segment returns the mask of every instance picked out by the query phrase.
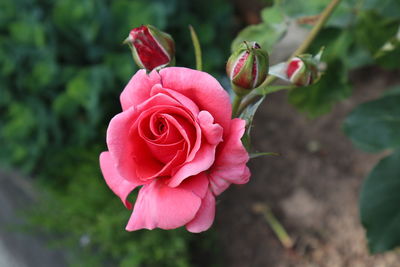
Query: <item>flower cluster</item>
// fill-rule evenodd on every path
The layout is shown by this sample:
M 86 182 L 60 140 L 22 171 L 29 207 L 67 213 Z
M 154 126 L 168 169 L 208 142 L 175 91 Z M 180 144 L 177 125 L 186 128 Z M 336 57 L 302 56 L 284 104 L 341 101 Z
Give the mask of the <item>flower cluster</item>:
M 215 216 L 215 198 L 233 184 L 243 184 L 249 182 L 250 172 L 246 164 L 250 158 L 241 141 L 245 131 L 246 121 L 239 118 L 232 118 L 237 112 L 242 99 L 250 93 L 253 89 L 264 86 L 269 70 L 269 56 L 256 42 L 243 42 L 228 60 L 226 68 L 235 96 L 232 105 L 229 96 L 216 79 L 204 72 L 180 67 L 166 67 L 174 65 L 175 51 L 174 41 L 171 36 L 150 25 L 144 25 L 132 30 L 125 42 L 131 47 L 134 59 L 141 68 L 131 79 L 120 95 L 122 111 L 111 120 L 107 132 L 107 150 L 100 155 L 100 166 L 106 182 L 113 192 L 120 197 L 127 209 L 132 209 L 132 204 L 129 200 L 130 192 L 140 187 L 131 217 L 126 227 L 128 231 L 159 228 L 170 229 L 185 226 L 189 232 L 199 232 L 207 230 L 212 224 Z M 318 78 L 317 59 L 307 55 L 294 57 L 289 63 L 282 63 L 276 68 L 285 79 L 298 86 L 309 85 Z

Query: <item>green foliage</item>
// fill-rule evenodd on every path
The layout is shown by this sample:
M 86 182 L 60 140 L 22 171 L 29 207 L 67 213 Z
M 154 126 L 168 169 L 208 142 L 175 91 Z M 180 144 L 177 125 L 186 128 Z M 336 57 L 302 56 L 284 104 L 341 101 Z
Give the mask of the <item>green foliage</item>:
M 395 18 L 399 19 L 400 17 L 400 2 L 395 0 L 365 0 L 363 8 L 367 10 L 374 10 L 377 12 L 381 15 L 387 17 Z
M 278 7 L 279 6 L 274 5 L 274 6 L 265 8 L 261 13 L 261 15 L 263 22 L 259 24 L 255 25 L 251 25 L 242 30 L 237 36 L 232 43 L 231 47 L 231 51 L 235 51 L 238 47 L 244 41 L 254 41 L 258 43 L 261 47 L 263 49 L 267 51 L 271 51 L 274 45 L 282 38 L 286 31 L 287 27 L 287 22 L 284 15 Z
M 169 0 L 117 0 L 113 1 L 101 0 L 66 0 L 60 1 L 40 0 L 1 0 L 0 6 L 0 165 L 17 167 L 40 180 L 40 189 L 49 193 L 35 208 L 31 222 L 61 237 L 59 241 L 70 245 L 80 257 L 74 259 L 82 266 L 99 266 L 109 262 L 114 266 L 188 266 L 192 259 L 192 236 L 182 231 L 141 231 L 127 234 L 124 229 L 130 214 L 105 184 L 99 170 L 98 155 L 105 150 L 105 135 L 107 125 L 112 116 L 120 112 L 119 94 L 136 70 L 129 49 L 121 44 L 131 29 L 142 24 L 152 24 L 172 34 L 177 44 L 177 65 L 193 67 L 194 58 L 188 25 L 192 24 L 198 32 L 204 53 L 205 71 L 220 72 L 229 52 L 229 45 L 226 41 L 230 36 L 231 9 L 224 0 L 213 1 L 213 5 L 199 1 Z M 82 238 L 90 240 L 89 244 L 79 245 Z
M 344 123 L 344 131 L 355 144 L 363 150 L 375 152 L 388 149 L 395 150 L 393 154 L 385 158 L 379 162 L 368 176 L 361 190 L 360 203 L 360 208 L 361 220 L 367 231 L 368 242 L 371 252 L 375 253 L 384 252 L 400 245 L 400 212 L 398 205 L 400 199 L 398 193 L 400 189 L 400 169 L 399 165 L 400 155 L 400 138 L 399 134 L 400 130 L 400 85 L 388 91 L 382 98 L 359 105 L 347 118 Z
M 350 96 L 351 92 L 351 87 L 348 76 L 350 70 L 366 65 L 377 64 L 384 66 L 388 66 L 387 60 L 395 61 L 397 59 L 389 58 L 382 58 L 377 62 L 373 56 L 381 49 L 385 42 L 394 36 L 399 25 L 400 21 L 392 18 L 385 17 L 378 13 L 373 9 L 367 9 L 362 5 L 362 1 L 349 1 L 341 1 L 341 3 L 328 24 L 330 27 L 323 29 L 309 50 L 315 53 L 322 46 L 326 46 L 325 52 L 322 60 L 327 64 L 327 68 L 320 82 L 311 86 L 291 91 L 289 97 L 289 101 L 300 110 L 305 112 L 311 117 L 319 116 L 330 111 L 333 105 L 337 102 Z M 345 22 L 344 14 L 350 14 L 355 12 L 358 16 L 354 16 L 345 23 L 336 23 L 335 20 Z
M 342 0 L 336 9 L 306 52 L 316 54 L 321 47 L 325 47 L 322 61 L 326 66 L 320 80 L 309 86 L 290 89 L 288 101 L 311 118 L 329 112 L 335 103 L 351 96 L 351 85 L 349 81 L 349 72 L 353 69 L 369 65 L 377 65 L 390 69 L 398 69 L 400 61 L 400 2 L 396 0 Z M 400 214 L 399 210 L 400 172 L 399 162 L 400 158 L 400 86 L 388 92 L 380 99 L 360 105 L 348 116 L 344 124 L 344 131 L 356 145 L 367 151 L 396 150 L 393 154 L 382 160 L 369 175 L 362 189 L 360 201 L 360 211 L 362 222 L 366 228 L 370 251 L 381 252 L 400 246 Z M 241 31 L 239 35 L 232 44 L 233 48 L 240 41 L 258 41 L 268 49 L 279 49 L 276 44 L 286 31 L 276 25 L 285 25 L 286 20 L 311 21 L 322 12 L 331 1 L 327 0 L 311 0 L 307 1 L 287 0 L 275 0 L 274 5 L 263 10 L 262 23 L 250 26 Z M 259 103 L 258 102 L 243 113 L 243 118 L 250 121 Z M 250 125 L 242 141 L 249 147 Z M 267 87 L 256 92 L 264 96 L 271 89 Z
M 363 185 L 360 198 L 360 208 L 361 220 L 367 232 L 368 243 L 371 252 L 376 253 L 384 252 L 394 248 L 400 246 L 400 212 L 398 203 L 400 202 L 400 152 L 398 149 L 395 153 L 381 160 L 375 167 L 369 175 Z
M 357 146 L 366 151 L 377 152 L 385 149 L 396 148 L 400 146 L 400 104 L 400 94 L 389 95 L 373 101 L 358 106 L 346 119 L 344 123 L 344 131 Z
M 276 0 L 280 7 L 286 15 L 293 19 L 298 19 L 304 17 L 314 16 L 319 15 L 324 8 L 332 1 L 328 0 L 310 0 L 306 1 L 288 0 Z M 354 20 L 355 15 L 356 11 L 361 5 L 363 0 L 342 0 L 340 4 L 327 22 L 325 26 L 332 27 L 339 27 L 341 28 L 346 27 L 351 24 Z
M 253 152 L 252 151 L 251 144 L 251 133 L 253 122 L 253 120 L 255 113 L 260 105 L 264 100 L 266 96 L 262 96 L 258 101 L 253 104 L 249 106 L 241 113 L 240 118 L 246 121 L 246 130 L 241 140 L 244 146 L 249 153 Z
M 387 68 L 394 68 L 398 67 L 400 52 L 400 43 L 395 36 L 400 24 L 399 14 L 391 10 L 398 10 L 399 4 L 393 0 L 384 1 L 342 0 L 307 52 L 314 54 L 318 52 L 321 47 L 325 47 L 322 61 L 326 63 L 325 75 L 321 78 L 320 82 L 307 87 L 292 89 L 289 95 L 289 100 L 295 107 L 304 112 L 310 117 L 315 117 L 329 112 L 335 103 L 346 98 L 351 95 L 351 87 L 348 76 L 350 70 L 366 65 L 377 64 Z M 313 0 L 307 1 L 285 0 L 276 0 L 274 6 L 265 8 L 262 13 L 263 22 L 259 24 L 250 26 L 241 31 L 232 44 L 232 48 L 239 42 L 245 40 L 250 41 L 254 40 L 263 44 L 266 50 L 280 49 L 275 45 L 285 33 L 287 21 L 318 16 L 328 4 L 330 0 Z M 384 46 L 390 41 L 390 49 Z
M 398 135 L 400 131 L 400 110 L 398 106 L 400 100 L 399 87 L 395 87 L 380 98 L 360 105 L 346 118 L 343 127 L 345 132 L 355 145 L 366 151 L 375 152 L 386 150 L 395 150 L 393 154 L 380 161 L 368 176 L 362 188 L 360 200 L 360 213 L 362 222 L 365 227 L 370 250 L 374 253 L 384 252 L 400 245 L 400 215 L 398 207 L 398 190 L 400 190 L 400 170 L 398 164 L 400 154 L 398 150 L 400 143 L 400 139 Z M 361 63 L 356 63 L 355 68 L 364 64 L 376 64 L 389 69 L 399 68 L 400 56 L 399 39 L 400 13 L 400 2 L 389 0 L 385 1 L 367 0 L 360 7 L 354 27 L 346 31 L 354 35 L 354 41 L 350 42 L 349 51 L 360 51 L 354 60 L 361 60 Z M 345 64 L 351 69 L 355 64 Z M 351 54 L 348 58 L 352 59 Z

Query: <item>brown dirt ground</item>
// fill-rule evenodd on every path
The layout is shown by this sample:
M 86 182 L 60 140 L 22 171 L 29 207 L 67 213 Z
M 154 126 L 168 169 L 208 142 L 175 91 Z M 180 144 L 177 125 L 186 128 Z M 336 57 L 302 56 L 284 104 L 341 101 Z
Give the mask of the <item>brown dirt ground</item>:
M 368 255 L 364 230 L 360 224 L 358 210 L 358 195 L 362 181 L 366 175 L 383 155 L 367 154 L 355 148 L 341 130 L 341 125 L 346 115 L 358 104 L 375 98 L 380 95 L 383 89 L 394 83 L 400 82 L 400 73 L 389 73 L 380 71 L 376 74 L 377 69 L 365 69 L 353 74 L 354 92 L 352 97 L 336 105 L 332 112 L 314 120 L 308 119 L 288 104 L 285 93 L 274 93 L 260 108 L 255 119 L 253 145 L 260 151 L 278 152 L 282 156 L 257 158 L 251 161 L 252 179 L 247 185 L 233 187 L 220 196 L 217 208 L 216 228 L 222 249 L 224 265 L 232 267 L 259 266 L 278 267 L 303 266 L 340 267 L 393 267 L 400 266 L 400 253 L 393 252 L 382 255 Z M 295 247 L 291 250 L 284 249 L 263 217 L 251 210 L 257 202 L 268 205 L 295 241 Z

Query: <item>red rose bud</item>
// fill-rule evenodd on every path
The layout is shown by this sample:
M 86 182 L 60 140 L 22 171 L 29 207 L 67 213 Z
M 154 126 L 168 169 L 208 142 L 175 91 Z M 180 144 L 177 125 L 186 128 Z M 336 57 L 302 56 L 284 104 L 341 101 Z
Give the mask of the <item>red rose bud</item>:
M 166 33 L 160 31 L 152 25 L 145 25 L 132 29 L 128 37 L 123 43 L 128 43 L 132 50 L 133 56 L 135 61 L 139 67 L 144 68 L 150 71 L 156 68 L 160 68 L 164 67 L 168 65 L 173 65 L 175 60 L 175 46 L 174 41 L 170 35 Z
M 258 87 L 266 79 L 268 72 L 269 65 L 269 61 L 268 54 L 260 48 L 260 46 L 255 42 L 243 42 L 239 47 L 229 58 L 226 67 L 226 71 L 231 81 L 232 87 L 236 94 L 241 95 L 245 95 L 253 89 Z
M 301 56 L 295 57 L 290 60 L 287 65 L 286 72 L 287 77 L 290 82 L 298 86 L 307 86 L 313 83 L 318 80 L 319 75 L 318 66 L 319 61 L 318 61 L 310 55 L 306 54 Z

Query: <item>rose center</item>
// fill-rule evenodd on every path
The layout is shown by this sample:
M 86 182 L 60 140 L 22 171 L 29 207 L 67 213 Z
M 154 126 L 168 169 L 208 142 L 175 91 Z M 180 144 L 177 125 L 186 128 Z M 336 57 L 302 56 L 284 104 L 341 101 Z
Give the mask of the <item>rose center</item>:
M 156 135 L 161 135 L 167 131 L 167 127 L 166 122 L 164 117 L 160 117 L 158 118 L 157 118 L 156 122 L 156 126 L 155 128 L 157 132 L 156 131 Z
M 164 121 L 159 121 L 158 124 L 158 134 L 161 134 L 165 132 L 166 128 L 165 123 L 164 125 Z

